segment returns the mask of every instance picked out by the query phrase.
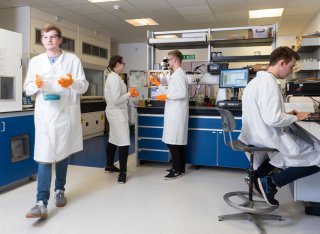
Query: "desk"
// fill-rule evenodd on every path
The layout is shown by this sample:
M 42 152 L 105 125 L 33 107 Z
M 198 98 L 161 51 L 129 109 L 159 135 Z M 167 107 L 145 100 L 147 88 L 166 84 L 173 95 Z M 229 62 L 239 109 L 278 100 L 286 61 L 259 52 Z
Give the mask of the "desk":
M 320 173 L 317 173 L 310 176 L 299 179 L 294 182 L 294 200 L 304 201 L 309 202 L 316 202 L 319 206 L 320 198 Z M 320 124 L 313 122 L 307 122 L 299 121 L 295 123 L 298 128 L 297 131 L 298 136 L 302 138 L 306 141 L 312 144 L 317 144 L 320 148 Z

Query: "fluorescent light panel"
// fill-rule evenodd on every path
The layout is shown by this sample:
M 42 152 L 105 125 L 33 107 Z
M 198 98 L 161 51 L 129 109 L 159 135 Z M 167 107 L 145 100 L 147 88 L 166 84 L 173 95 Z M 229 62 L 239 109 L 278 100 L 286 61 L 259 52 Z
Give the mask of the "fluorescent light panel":
M 249 13 L 249 18 L 261 18 L 274 17 L 278 17 L 282 16 L 283 10 L 285 8 L 277 8 L 273 9 L 269 9 L 255 10 L 250 10 Z
M 92 3 L 106 2 L 119 1 L 121 0 L 87 0 Z
M 157 22 L 150 18 L 144 18 L 140 19 L 133 19 L 125 20 L 125 21 L 134 26 L 143 26 L 156 25 L 160 25 Z

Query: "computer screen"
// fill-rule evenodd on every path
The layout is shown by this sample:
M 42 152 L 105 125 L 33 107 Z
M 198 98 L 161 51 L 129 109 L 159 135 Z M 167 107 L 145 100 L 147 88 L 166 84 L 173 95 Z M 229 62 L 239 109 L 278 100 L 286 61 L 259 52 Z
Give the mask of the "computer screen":
M 249 76 L 249 72 L 247 68 L 242 68 L 240 69 L 229 69 L 221 70 L 220 74 L 219 87 L 222 88 L 243 88 L 247 86 Z
M 243 88 L 247 85 L 249 77 L 249 70 L 246 68 L 243 68 L 239 69 L 227 69 L 221 70 L 220 74 L 219 85 L 220 88 L 231 88 L 233 92 L 233 96 L 230 100 L 238 100 L 238 98 L 239 88 Z

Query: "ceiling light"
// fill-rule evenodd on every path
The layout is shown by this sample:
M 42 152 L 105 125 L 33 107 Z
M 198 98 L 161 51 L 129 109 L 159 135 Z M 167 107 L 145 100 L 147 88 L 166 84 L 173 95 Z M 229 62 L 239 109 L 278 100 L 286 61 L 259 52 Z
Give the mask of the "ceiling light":
M 106 2 L 117 1 L 121 1 L 119 0 L 87 0 L 92 3 Z
M 250 10 L 249 13 L 249 18 L 259 18 L 274 17 L 278 17 L 282 16 L 283 10 L 283 8 L 274 8 L 276 9 L 271 9 L 255 10 Z
M 157 22 L 150 18 L 145 18 L 141 19 L 133 19 L 125 20 L 125 21 L 134 26 L 143 26 L 156 25 L 160 25 Z

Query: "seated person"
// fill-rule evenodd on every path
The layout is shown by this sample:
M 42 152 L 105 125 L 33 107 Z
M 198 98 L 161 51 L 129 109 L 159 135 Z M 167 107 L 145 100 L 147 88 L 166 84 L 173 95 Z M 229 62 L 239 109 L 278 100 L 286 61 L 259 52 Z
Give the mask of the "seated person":
M 303 120 L 309 117 L 311 113 L 300 112 L 294 111 L 290 113 L 285 113 L 283 99 L 280 85 L 277 79 L 284 79 L 291 73 L 296 62 L 300 57 L 297 53 L 288 47 L 279 47 L 271 53 L 268 70 L 258 72 L 256 77 L 247 85 L 244 91 L 242 99 L 242 129 L 239 140 L 246 144 L 277 149 L 279 152 L 268 152 L 269 159 L 263 162 L 260 166 L 254 173 L 256 187 L 258 182 L 260 190 L 266 201 L 271 205 L 278 205 L 279 203 L 274 197 L 277 191 L 276 187 L 281 187 L 298 179 L 315 173 L 320 171 L 320 152 L 311 145 L 294 135 L 290 133 L 286 127 L 299 120 Z M 281 173 L 269 174 L 274 167 L 284 169 Z M 255 153 L 255 163 L 263 161 L 259 156 L 259 153 Z

